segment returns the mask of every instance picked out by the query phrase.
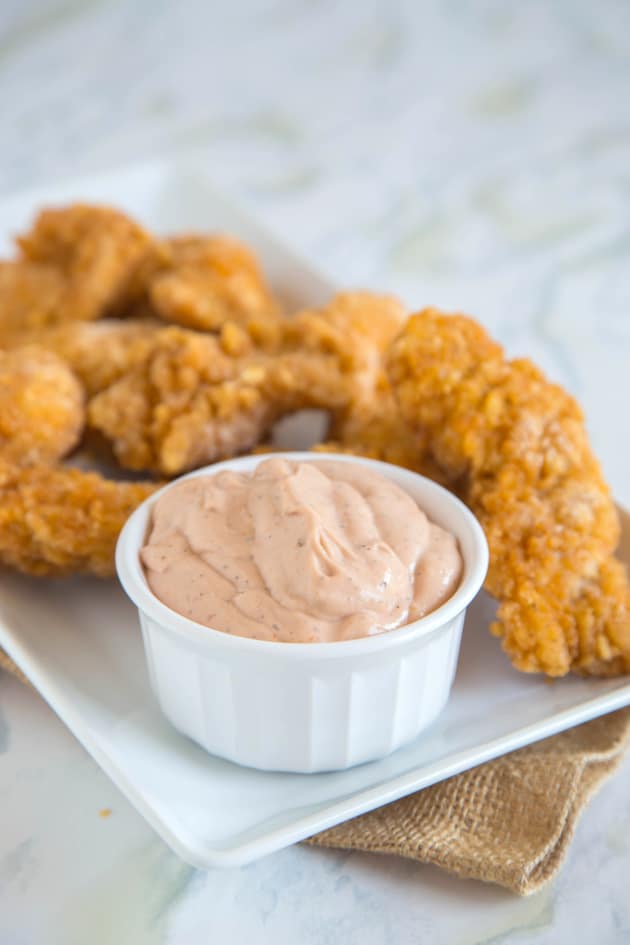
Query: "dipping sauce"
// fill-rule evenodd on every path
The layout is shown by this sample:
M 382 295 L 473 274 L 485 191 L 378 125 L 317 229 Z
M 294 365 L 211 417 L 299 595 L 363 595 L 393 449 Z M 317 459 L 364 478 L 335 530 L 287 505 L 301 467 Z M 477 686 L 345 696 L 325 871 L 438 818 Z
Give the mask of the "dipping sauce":
M 140 554 L 150 588 L 165 605 L 198 623 L 239 636 L 282 642 L 333 642 L 367 636 L 399 627 L 433 611 L 456 591 L 463 570 L 462 558 L 454 535 L 435 525 L 402 488 L 360 464 L 329 461 L 296 462 L 274 457 L 260 463 L 252 474 L 230 471 L 188 479 L 169 488 L 154 504 L 148 538 Z

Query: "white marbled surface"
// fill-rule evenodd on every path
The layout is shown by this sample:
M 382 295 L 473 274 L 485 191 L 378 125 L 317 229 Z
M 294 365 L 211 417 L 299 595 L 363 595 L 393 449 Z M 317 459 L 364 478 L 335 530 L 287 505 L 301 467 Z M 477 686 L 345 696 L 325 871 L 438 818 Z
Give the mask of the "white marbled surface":
M 217 180 L 342 283 L 393 289 L 415 306 L 428 302 L 468 310 L 490 326 L 513 352 L 528 353 L 579 396 L 584 406 L 591 433 L 617 495 L 630 505 L 630 454 L 626 406 L 630 399 L 630 6 L 623 0 L 515 3 L 507 0 L 335 3 L 330 0 L 248 0 L 244 2 L 5 0 L 0 4 L 0 197 L 25 186 L 163 154 L 202 153 Z M 566 864 L 554 883 L 530 899 L 395 859 L 295 847 L 239 871 L 196 873 L 168 851 L 36 695 L 4 676 L 0 687 L 0 945 L 194 945 L 211 942 L 342 943 L 621 943 L 630 941 L 630 760 L 604 788 L 583 817 Z

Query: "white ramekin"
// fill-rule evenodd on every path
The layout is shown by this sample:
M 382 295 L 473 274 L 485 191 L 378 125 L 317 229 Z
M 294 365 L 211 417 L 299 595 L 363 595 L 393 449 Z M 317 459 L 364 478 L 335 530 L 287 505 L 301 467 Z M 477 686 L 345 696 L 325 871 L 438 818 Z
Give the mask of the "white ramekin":
M 464 561 L 463 580 L 454 595 L 433 613 L 406 626 L 371 637 L 332 643 L 283 643 L 255 640 L 210 629 L 174 612 L 158 600 L 148 586 L 139 559 L 153 503 L 172 483 L 145 501 L 131 516 L 121 532 L 116 551 L 117 572 L 125 591 L 138 608 L 151 684 L 161 709 L 173 725 L 211 753 L 247 766 L 269 770 L 314 772 L 345 768 L 383 757 L 413 739 L 435 719 L 446 704 L 454 674 L 466 608 L 481 587 L 487 570 L 488 552 L 483 530 L 469 510 L 453 494 L 426 478 L 397 466 L 353 456 L 294 452 L 280 455 L 299 461 L 330 460 L 359 463 L 387 477 L 408 492 L 436 523 L 448 529 L 457 536 Z M 179 480 L 229 469 L 249 472 L 269 456 L 259 455 L 230 460 L 195 471 Z

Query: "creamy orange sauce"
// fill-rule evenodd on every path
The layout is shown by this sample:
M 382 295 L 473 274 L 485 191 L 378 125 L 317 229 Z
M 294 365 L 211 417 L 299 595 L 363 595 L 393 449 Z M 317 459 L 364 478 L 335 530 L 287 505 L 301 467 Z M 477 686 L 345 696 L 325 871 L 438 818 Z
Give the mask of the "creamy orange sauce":
M 194 621 L 228 633 L 258 639 L 289 642 L 330 642 L 362 637 L 392 629 L 428 614 L 454 594 L 462 574 L 462 560 L 455 537 L 433 523 L 406 492 L 384 477 L 358 464 L 329 461 L 293 462 L 279 457 L 262 461 L 253 473 L 226 471 L 186 480 L 167 490 L 154 504 L 148 538 L 140 556 L 151 591 L 166 605 Z

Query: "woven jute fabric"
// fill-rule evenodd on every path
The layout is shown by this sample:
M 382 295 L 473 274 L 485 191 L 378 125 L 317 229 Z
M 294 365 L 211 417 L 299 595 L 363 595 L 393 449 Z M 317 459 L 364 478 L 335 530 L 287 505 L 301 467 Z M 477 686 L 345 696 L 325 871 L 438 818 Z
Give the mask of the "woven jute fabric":
M 623 709 L 487 763 L 312 837 L 308 842 L 322 846 L 395 854 L 441 867 L 460 876 L 494 882 L 524 895 L 534 892 L 555 875 L 564 858 L 580 815 L 596 790 L 616 768 L 630 742 L 630 709 Z
M 623 709 L 487 763 L 310 838 L 307 843 L 322 846 L 398 855 L 438 866 L 460 876 L 497 883 L 524 895 L 535 891 L 554 876 L 564 859 L 578 818 L 595 791 L 616 768 L 630 742 L 630 709 Z M 25 677 L 5 653 L 0 650 L 0 665 L 26 682 Z

